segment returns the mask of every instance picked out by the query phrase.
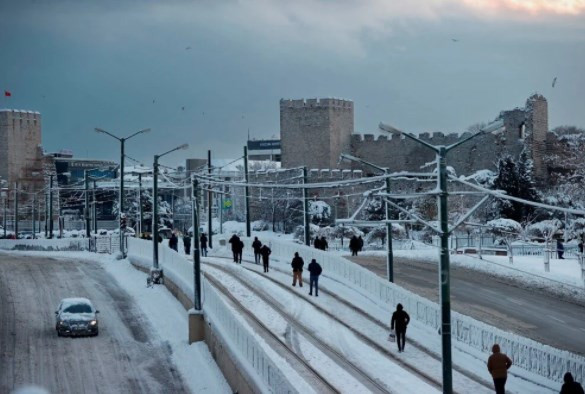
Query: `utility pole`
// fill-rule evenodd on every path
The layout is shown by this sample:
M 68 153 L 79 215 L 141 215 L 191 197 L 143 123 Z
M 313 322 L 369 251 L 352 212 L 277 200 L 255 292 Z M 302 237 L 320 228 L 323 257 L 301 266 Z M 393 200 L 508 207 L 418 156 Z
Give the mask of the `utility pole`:
M 153 267 L 156 271 L 159 269 L 158 252 L 159 241 L 158 220 L 158 166 L 158 162 L 159 156 L 155 154 L 154 158 L 153 173 L 153 188 L 152 219 L 152 227 L 151 232 L 153 244 Z
M 18 209 L 19 211 L 18 202 L 18 182 L 15 182 L 14 199 L 14 228 L 15 238 L 18 239 L 18 230 L 19 220 Z
M 138 196 L 139 204 L 138 202 L 139 208 L 139 227 L 138 225 L 139 231 L 139 237 L 142 235 L 143 231 L 143 217 L 142 196 L 142 173 L 138 173 L 139 187 L 138 192 Z
M 121 147 L 120 170 L 120 183 L 119 206 L 119 226 L 120 250 L 122 254 L 122 257 L 125 257 L 124 242 L 123 220 L 124 206 L 124 183 L 125 161 L 125 138 L 120 138 Z
M 4 206 L 3 225 L 3 237 L 6 238 L 7 236 L 7 217 L 8 199 L 8 189 L 4 197 Z
M 32 226 L 32 238 L 35 239 L 36 239 L 36 222 L 35 218 L 36 214 L 35 210 L 36 206 L 36 194 L 33 194 L 32 213 L 32 218 L 31 222 Z
M 94 178 L 93 183 L 93 197 L 92 195 L 93 205 L 92 209 L 93 213 L 93 219 L 94 233 L 97 237 L 98 228 L 97 215 L 97 210 L 96 191 L 96 181 Z
M 192 200 L 193 239 L 194 267 L 194 308 L 197 312 L 201 310 L 201 291 L 200 268 L 199 230 L 198 199 L 199 188 L 198 187 L 198 182 L 195 177 L 192 182 L 192 187 L 193 193 Z
M 244 166 L 245 184 L 246 182 L 245 191 L 245 198 L 246 220 L 246 236 L 249 237 L 251 236 L 250 209 L 249 202 L 249 192 L 248 179 L 249 181 L 248 172 L 248 153 L 247 146 L 244 146 Z
M 49 199 L 48 194 L 45 194 L 45 208 L 44 212 L 45 224 L 45 238 L 48 238 L 48 212 L 49 212 L 48 208 L 49 204 L 48 201 Z
M 303 196 L 304 218 L 304 231 L 305 245 L 310 246 L 310 224 L 308 200 L 307 190 L 306 186 L 307 180 L 307 168 L 303 166 L 302 170 L 303 180 L 303 185 L 306 185 L 303 188 Z
M 213 233 L 212 228 L 212 202 L 213 194 L 211 190 L 211 185 L 209 186 L 208 197 L 208 234 L 209 248 L 211 249 L 213 248 L 212 243 L 212 237 Z M 210 178 L 212 173 L 211 162 L 211 150 L 208 150 L 208 174 Z
M 84 194 L 85 200 L 84 198 L 85 205 L 84 210 L 84 214 L 86 233 L 86 237 L 89 239 L 91 236 L 91 231 L 89 204 L 89 181 L 88 172 L 86 169 L 84 172 Z

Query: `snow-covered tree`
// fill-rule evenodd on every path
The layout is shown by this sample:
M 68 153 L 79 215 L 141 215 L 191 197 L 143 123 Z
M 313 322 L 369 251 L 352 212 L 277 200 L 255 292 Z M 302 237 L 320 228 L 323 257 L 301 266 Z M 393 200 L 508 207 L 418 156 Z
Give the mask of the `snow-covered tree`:
M 486 232 L 493 234 L 497 239 L 505 244 L 507 248 L 508 252 L 509 262 L 513 264 L 513 257 L 512 242 L 517 239 L 518 235 L 522 230 L 522 226 L 516 221 L 509 219 L 502 218 L 498 219 L 492 220 L 486 223 Z
M 317 200 L 319 201 L 309 201 L 309 213 L 312 223 L 319 225 L 325 224 L 330 221 L 331 215 L 331 208 L 326 202 Z
M 385 245 L 386 241 L 387 228 L 385 224 L 381 226 L 375 227 L 369 231 L 366 235 L 364 240 L 366 244 L 369 244 L 380 239 L 381 245 Z M 399 239 L 404 238 L 406 233 L 404 227 L 398 224 L 392 224 L 392 238 Z
M 364 207 L 361 212 L 361 216 L 363 220 L 372 221 L 377 221 L 384 220 L 386 216 L 385 205 L 381 198 L 377 197 L 378 198 L 373 198 L 368 201 Z

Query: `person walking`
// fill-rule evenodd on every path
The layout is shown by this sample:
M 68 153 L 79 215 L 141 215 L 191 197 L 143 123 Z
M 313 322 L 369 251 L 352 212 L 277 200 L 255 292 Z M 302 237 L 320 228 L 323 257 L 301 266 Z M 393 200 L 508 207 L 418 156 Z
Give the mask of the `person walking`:
M 187 232 L 183 237 L 183 242 L 184 250 L 186 255 L 190 255 L 191 243 L 191 239 Z
M 356 236 L 354 235 L 353 235 L 349 243 L 349 247 L 352 253 L 352 256 L 357 256 L 358 254 L 359 246 L 359 242 Z
M 391 320 L 391 330 L 395 330 L 396 340 L 398 347 L 398 352 L 403 352 L 405 345 L 405 336 L 407 327 L 410 321 L 410 318 L 408 314 L 403 308 L 402 304 L 398 303 L 396 309 L 396 310 L 393 314 Z
M 208 243 L 208 239 L 205 233 L 202 233 L 200 237 L 201 256 L 206 257 L 208 252 L 207 247 Z
M 564 246 L 560 239 L 557 239 L 557 243 L 556 245 L 558 257 L 558 259 L 564 259 L 563 254 L 564 256 Z
M 311 262 L 308 267 L 308 271 L 310 272 L 310 290 L 309 295 L 312 296 L 313 289 L 313 285 L 315 288 L 315 296 L 318 297 L 318 279 L 322 272 L 322 267 L 317 263 L 315 259 L 312 259 Z
M 583 255 L 584 251 L 584 244 L 582 240 L 578 245 L 578 249 L 580 254 Z
M 178 251 L 178 239 L 175 233 L 174 232 L 170 235 L 172 236 L 169 238 L 168 244 L 170 248 L 176 251 Z
M 256 264 L 260 264 L 260 257 L 261 259 L 260 251 L 262 244 L 258 237 L 255 237 L 255 238 L 252 244 L 252 247 L 254 251 L 255 262 Z
M 304 263 L 303 259 L 299 256 L 298 252 L 295 252 L 295 254 L 291 264 L 293 271 L 293 282 L 292 286 L 296 286 L 297 280 L 299 281 L 299 286 L 303 287 L 302 274 Z
M 321 240 L 321 249 L 324 251 L 328 250 L 328 243 L 324 235 L 323 237 L 322 235 Z
M 240 239 L 239 241 L 238 250 L 238 261 L 240 265 L 242 262 L 242 258 L 244 246 L 244 242 Z
M 316 249 L 320 249 L 322 248 L 321 245 L 321 241 L 319 237 L 317 237 L 319 236 L 315 237 L 314 242 L 314 246 Z
M 358 238 L 358 249 L 360 253 L 363 250 L 364 242 L 361 236 L 361 234 Z
M 560 394 L 585 394 L 584 390 L 582 386 L 579 382 L 575 382 L 573 377 L 571 373 L 567 372 L 564 376 L 564 383 L 561 388 Z
M 266 245 L 264 245 L 260 248 L 259 252 L 262 258 L 264 272 L 267 273 L 269 272 L 269 257 L 271 253 L 271 249 Z
M 487 367 L 493 379 L 496 394 L 505 394 L 505 386 L 507 378 L 507 371 L 512 365 L 512 361 L 506 354 L 502 353 L 498 344 L 494 344 L 492 348 L 492 355 L 488 358 Z
M 233 261 L 237 263 L 238 261 L 238 251 L 240 247 L 240 238 L 235 234 L 234 233 L 228 242 L 231 244 L 231 248 L 233 256 Z

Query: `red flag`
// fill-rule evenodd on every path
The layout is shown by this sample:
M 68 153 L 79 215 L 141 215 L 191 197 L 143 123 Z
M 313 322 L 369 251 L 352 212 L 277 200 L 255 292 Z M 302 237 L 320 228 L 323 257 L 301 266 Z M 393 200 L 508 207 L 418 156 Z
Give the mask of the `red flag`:
M 4 93 L 5 97 L 11 97 L 11 93 L 10 91 L 6 91 L 5 89 Z

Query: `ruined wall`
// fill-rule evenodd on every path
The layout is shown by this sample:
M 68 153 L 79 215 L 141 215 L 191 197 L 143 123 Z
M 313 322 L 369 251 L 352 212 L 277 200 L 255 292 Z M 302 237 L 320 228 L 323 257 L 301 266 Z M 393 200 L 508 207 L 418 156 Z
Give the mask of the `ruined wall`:
M 322 99 L 280 100 L 280 122 L 282 153 L 282 165 L 286 168 L 292 168 L 305 165 L 309 168 L 336 168 L 340 153 L 349 149 L 351 136 L 354 126 L 354 109 L 352 101 L 328 98 Z
M 41 116 L 39 112 L 15 110 L 0 110 L 0 175 L 2 179 L 8 181 L 8 187 L 13 188 L 15 182 L 19 182 L 19 190 L 31 192 L 40 190 L 43 186 L 42 168 L 41 131 Z

